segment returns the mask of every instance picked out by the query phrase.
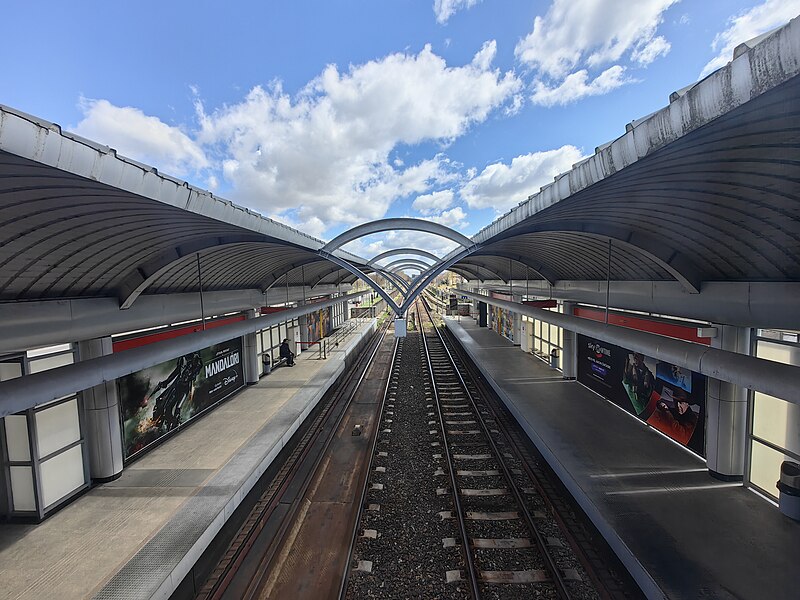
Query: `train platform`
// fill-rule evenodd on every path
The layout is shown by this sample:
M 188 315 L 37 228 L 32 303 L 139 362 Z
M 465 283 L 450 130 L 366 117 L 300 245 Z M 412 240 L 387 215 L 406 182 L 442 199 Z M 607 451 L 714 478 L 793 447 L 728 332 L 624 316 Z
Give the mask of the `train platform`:
M 575 381 L 565 381 L 558 372 L 493 331 L 478 326 L 472 318 L 446 318 L 446 323 L 566 486 L 649 598 L 795 599 L 800 588 L 800 524 L 782 515 L 776 507 L 738 484 L 721 482 L 708 475 L 705 461 Z
M 124 469 L 120 479 L 97 486 L 47 520 L 37 525 L 0 524 L 0 599 L 85 598 L 120 599 L 169 598 L 222 527 L 330 386 L 345 369 L 347 358 L 360 348 L 377 325 L 374 318 L 361 323 L 321 361 L 313 350 L 298 355 L 295 368 L 278 368 Z

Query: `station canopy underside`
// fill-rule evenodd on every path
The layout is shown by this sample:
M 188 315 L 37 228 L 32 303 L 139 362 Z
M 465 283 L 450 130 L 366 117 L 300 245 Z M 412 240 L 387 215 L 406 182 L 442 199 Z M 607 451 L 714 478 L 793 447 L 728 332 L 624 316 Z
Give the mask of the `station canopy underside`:
M 0 150 L 0 228 L 4 234 L 0 252 L 0 300 L 9 301 L 72 298 L 116 297 L 132 303 L 139 294 L 167 294 L 198 291 L 201 279 L 204 291 L 251 289 L 266 290 L 275 286 L 290 286 L 353 283 L 355 276 L 316 253 L 323 242 L 205 194 L 195 210 L 173 205 Z M 342 251 L 340 255 L 358 264 L 359 258 Z M 264 223 L 270 226 L 270 233 L 260 231 Z
M 621 138 L 597 148 L 596 152 L 468 240 L 473 245 L 452 252 L 450 270 L 471 280 L 614 281 L 677 281 L 689 292 L 699 292 L 704 282 L 800 282 L 800 30 L 797 18 L 700 82 L 673 94 L 667 107 L 629 125 Z M 315 286 L 353 283 L 357 276 L 342 266 L 342 260 L 374 278 L 384 266 L 338 249 L 327 252 L 326 243 L 158 172 L 154 168 L 117 156 L 114 150 L 60 131 L 58 126 L 0 106 L 0 302 L 77 298 L 117 298 L 122 309 L 131 306 L 139 296 L 205 291 L 254 290 L 305 286 L 313 296 Z

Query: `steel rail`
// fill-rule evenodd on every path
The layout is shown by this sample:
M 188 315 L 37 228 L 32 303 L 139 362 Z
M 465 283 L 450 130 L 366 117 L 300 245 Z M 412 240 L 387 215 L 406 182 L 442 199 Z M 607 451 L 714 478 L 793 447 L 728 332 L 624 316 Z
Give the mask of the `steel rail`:
M 400 338 L 396 338 L 390 364 L 393 365 L 389 372 L 380 406 L 374 424 L 375 434 L 370 447 L 370 454 L 363 486 L 354 523 L 347 554 L 347 559 L 341 580 L 338 598 L 341 600 L 345 599 L 351 571 L 351 561 L 357 541 L 359 528 L 363 514 L 364 504 L 368 491 L 370 475 L 372 473 L 373 465 L 378 438 L 378 432 L 385 407 L 396 359 Z M 391 319 L 387 319 L 384 331 L 388 331 Z M 376 353 L 381 344 L 379 343 L 376 349 Z
M 532 443 L 525 435 L 512 429 L 518 423 L 508 414 L 502 414 L 500 407 L 494 407 L 494 403 L 484 399 L 484 405 L 494 420 L 504 428 L 505 436 L 514 443 L 508 444 L 508 449 L 519 463 L 547 509 L 550 517 L 554 519 L 562 534 L 603 600 L 611 600 L 612 596 L 606 585 L 601 579 L 582 545 L 576 538 L 562 515 L 563 508 L 559 508 L 541 482 L 548 479 L 541 470 L 539 474 L 530 463 L 535 460 L 528 451 L 524 451 L 525 441 Z M 475 389 L 485 398 L 494 398 L 495 394 L 491 387 L 481 379 L 462 349 L 459 348 L 449 329 L 445 328 L 444 340 L 473 382 Z
M 476 419 L 482 430 L 492 451 L 495 456 L 517 504 L 521 509 L 524 519 L 551 574 L 559 596 L 564 600 L 569 600 L 571 597 L 560 571 L 547 547 L 546 541 L 536 525 L 504 459 L 502 453 L 498 448 L 486 424 L 474 398 L 461 374 L 455 361 L 441 334 L 436 327 L 428 308 L 423 301 L 423 306 L 432 324 L 434 331 L 450 361 L 455 375 L 461 384 L 468 399 L 476 415 Z
M 211 600 L 221 599 L 236 575 L 237 571 L 255 542 L 258 534 L 277 505 L 282 493 L 292 484 L 299 468 L 308 457 L 327 419 L 343 399 L 337 392 L 316 418 L 300 442 L 304 447 L 294 449 L 287 461 L 293 461 L 283 473 L 279 471 L 277 475 L 283 477 L 276 488 L 270 487 L 267 491 L 274 490 L 270 495 L 270 499 L 262 509 L 225 569 L 223 575 L 217 579 L 209 590 L 201 590 L 200 595 Z M 364 353 L 353 367 L 356 371 L 361 370 L 361 374 L 346 398 L 329 436 L 314 459 L 313 467 L 309 471 L 292 503 L 292 508 L 284 519 L 269 547 L 273 549 L 283 539 L 296 510 L 297 499 L 303 497 L 326 452 L 335 436 L 350 404 L 358 391 L 379 349 L 388 329 L 388 322 L 376 338 L 371 354 Z M 269 564 L 274 556 L 274 552 L 270 552 L 266 565 L 261 559 L 255 578 L 247 583 L 245 597 L 250 598 L 256 594 L 263 578 L 263 567 Z M 247 524 L 246 520 L 242 527 Z
M 466 523 L 458 491 L 458 485 L 448 443 L 441 403 L 436 385 L 436 380 L 423 324 L 421 312 L 418 307 L 416 311 L 419 324 L 419 329 L 425 351 L 425 355 L 431 380 L 431 386 L 437 406 L 440 427 L 442 434 L 443 455 L 446 459 L 450 478 L 452 494 L 455 510 L 462 539 L 462 546 L 472 597 L 476 600 L 481 598 L 477 571 L 470 548 L 470 539 L 466 527 Z M 435 324 L 428 313 L 428 317 L 435 330 Z M 424 303 L 420 303 L 425 308 Z

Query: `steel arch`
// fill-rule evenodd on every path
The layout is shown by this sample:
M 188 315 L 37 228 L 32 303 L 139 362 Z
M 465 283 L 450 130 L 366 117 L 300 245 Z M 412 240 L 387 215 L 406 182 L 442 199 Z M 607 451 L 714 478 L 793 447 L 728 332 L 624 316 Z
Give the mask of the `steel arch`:
M 396 260 L 386 265 L 383 265 L 382 268 L 389 269 L 397 265 L 404 264 L 408 264 L 415 265 L 419 266 L 422 270 L 427 270 L 436 265 L 435 264 L 431 264 L 415 259 L 407 258 Z
M 435 234 L 455 242 L 465 248 L 470 248 L 475 246 L 474 242 L 465 236 L 450 228 L 440 224 L 420 219 L 408 218 L 388 218 L 364 223 L 342 233 L 324 246 L 319 251 L 323 256 L 334 251 L 349 242 L 374 233 L 396 230 L 410 230 Z
M 371 266 L 381 260 L 392 256 L 405 255 L 415 255 L 430 259 L 437 263 L 442 259 L 429 252 L 423 250 L 407 247 L 403 248 L 399 248 L 387 251 L 380 254 L 368 261 L 367 266 Z

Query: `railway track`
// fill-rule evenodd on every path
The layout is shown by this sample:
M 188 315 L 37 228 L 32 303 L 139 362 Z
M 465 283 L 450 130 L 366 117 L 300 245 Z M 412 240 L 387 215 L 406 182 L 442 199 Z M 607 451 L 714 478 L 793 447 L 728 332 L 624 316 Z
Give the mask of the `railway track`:
M 354 533 L 354 552 L 342 590 L 343 598 L 582 598 L 610 597 L 595 590 L 596 579 L 589 577 L 569 540 L 550 513 L 549 503 L 541 497 L 543 487 L 531 480 L 532 470 L 523 467 L 522 460 L 473 382 L 461 376 L 462 371 L 421 301 L 414 308 L 416 326 L 404 341 L 393 371 L 384 415 L 380 426 L 384 438 L 378 442 L 362 506 L 373 510 L 363 510 Z
M 570 530 L 581 525 L 561 516 L 563 507 L 548 497 L 553 485 L 538 480 L 540 473 L 514 421 L 494 404 L 491 392 L 459 357 L 457 350 L 441 332 L 421 301 L 410 316 L 408 336 L 394 341 L 379 335 L 315 418 L 234 539 L 198 596 L 204 600 L 236 598 L 404 598 L 431 599 L 496 598 L 625 599 L 637 596 L 607 592 L 614 578 L 603 578 L 602 556 L 589 560 Z
M 573 597 L 573 591 L 580 591 L 580 597 L 587 596 L 582 574 L 572 561 L 565 561 L 553 550 L 561 546 L 558 539 L 543 532 L 537 522 L 548 518 L 545 513 L 530 510 L 525 496 L 538 493 L 531 482 L 526 482 L 524 472 L 508 463 L 514 458 L 512 445 L 508 443 L 491 413 L 481 401 L 481 395 L 475 386 L 465 380 L 428 311 L 420 301 L 417 311 L 423 333 L 424 348 L 438 413 L 442 442 L 442 456 L 447 466 L 449 489 L 439 488 L 438 493 L 453 495 L 454 510 L 442 516 L 458 521 L 460 539 L 449 540 L 462 546 L 467 569 L 447 571 L 448 580 L 466 579 L 474 598 L 548 596 L 566 600 Z
M 362 389 L 370 369 L 384 344 L 389 327 L 389 322 L 375 336 L 343 378 L 344 384 L 323 400 L 323 405 L 265 491 L 257 501 L 213 570 L 195 597 L 199 600 L 213 600 L 270 597 L 269 589 L 265 594 L 263 588 L 287 562 L 281 558 L 282 549 L 296 541 L 292 534 L 302 516 L 305 497 L 319 473 L 322 461 L 342 430 L 344 420 L 351 416 L 354 400 Z M 326 576 L 310 584 L 310 597 L 319 597 L 317 589 L 330 583 L 330 577 Z M 374 410 L 369 407 L 355 419 L 364 422 Z M 378 376 L 378 385 L 382 385 L 385 376 Z M 370 389 L 366 395 L 375 396 Z

